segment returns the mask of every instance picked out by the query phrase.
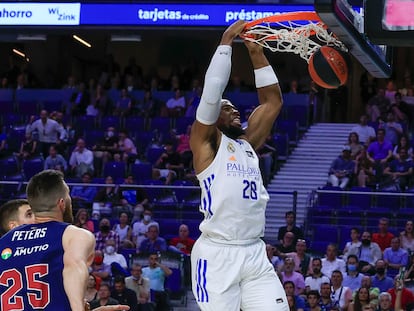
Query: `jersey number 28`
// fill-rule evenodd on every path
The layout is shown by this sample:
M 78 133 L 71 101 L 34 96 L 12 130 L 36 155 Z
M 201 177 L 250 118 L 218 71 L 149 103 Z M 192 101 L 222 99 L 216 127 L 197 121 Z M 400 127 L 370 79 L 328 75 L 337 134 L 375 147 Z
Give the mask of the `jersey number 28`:
M 23 284 L 24 281 L 21 273 L 15 269 L 11 269 L 3 271 L 0 276 L 0 286 L 8 287 L 9 288 L 0 295 L 0 311 L 6 311 L 15 310 L 17 311 L 26 309 L 24 307 L 23 297 L 18 295 L 19 291 L 25 287 L 26 287 L 28 301 L 33 309 L 43 309 L 50 303 L 50 288 L 49 284 L 39 280 L 39 278 L 48 274 L 49 268 L 47 264 L 38 264 L 25 267 L 26 280 L 27 284 Z
M 258 199 L 257 190 L 257 186 L 255 182 L 254 181 L 244 180 L 243 181 L 244 186 L 243 191 L 243 198 L 246 199 L 256 200 Z

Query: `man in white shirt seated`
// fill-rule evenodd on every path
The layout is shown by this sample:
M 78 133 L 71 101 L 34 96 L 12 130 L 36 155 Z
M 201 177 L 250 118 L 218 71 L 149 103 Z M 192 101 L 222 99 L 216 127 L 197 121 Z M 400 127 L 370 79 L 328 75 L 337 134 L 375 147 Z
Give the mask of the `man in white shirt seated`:
M 116 245 L 115 240 L 111 239 L 110 239 L 105 242 L 104 257 L 104 261 L 103 259 L 104 264 L 111 266 L 112 270 L 114 269 L 114 265 L 113 264 L 115 263 L 117 267 L 115 269 L 119 270 L 121 271 L 116 271 L 124 275 L 129 275 L 128 271 L 127 273 L 128 266 L 125 258 L 122 254 L 118 254 L 116 251 Z M 112 271 L 113 276 L 114 275 L 114 271 Z
M 337 252 L 338 250 L 336 245 L 332 243 L 329 243 L 327 247 L 326 253 L 326 257 L 322 259 L 322 268 L 321 270 L 324 275 L 330 276 L 334 270 L 340 270 L 344 276 L 346 273 L 345 264 L 344 260 L 341 259 L 337 257 Z
M 355 132 L 358 134 L 359 140 L 364 145 L 368 146 L 370 142 L 376 138 L 376 134 L 374 128 L 368 125 L 368 119 L 366 115 L 362 115 L 360 118 L 360 123 L 352 128 L 351 132 Z

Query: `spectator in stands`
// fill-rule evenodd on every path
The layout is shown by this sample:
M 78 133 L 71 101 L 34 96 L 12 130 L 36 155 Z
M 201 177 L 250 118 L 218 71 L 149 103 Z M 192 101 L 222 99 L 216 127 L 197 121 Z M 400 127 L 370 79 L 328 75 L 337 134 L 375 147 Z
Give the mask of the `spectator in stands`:
M 398 144 L 399 138 L 403 133 L 403 129 L 400 123 L 396 122 L 395 123 L 395 118 L 393 113 L 388 113 L 386 118 L 386 122 L 380 125 L 381 128 L 385 129 L 385 140 L 389 141 L 394 146 Z
M 120 130 L 118 135 L 119 139 L 118 144 L 118 149 L 114 157 L 115 161 L 121 160 L 128 164 L 133 163 L 137 159 L 138 155 L 137 149 L 133 141 L 129 138 L 128 133 L 128 131 L 124 130 Z
M 343 276 L 342 272 L 338 270 L 334 270 L 332 273 L 331 277 L 332 291 L 332 299 L 343 311 L 347 310 L 349 305 L 352 300 L 352 291 L 351 289 L 347 287 L 342 285 L 343 277 Z
M 111 297 L 116 300 L 121 304 L 126 305 L 128 305 L 132 311 L 137 311 L 137 306 L 138 302 L 137 297 L 134 291 L 126 287 L 125 280 L 124 276 L 120 275 L 119 275 L 115 277 L 114 282 L 114 288 L 111 293 Z
M 116 243 L 114 239 L 108 239 L 105 241 L 104 256 L 104 264 L 105 264 L 112 267 L 113 264 L 116 263 L 117 268 L 119 267 L 126 270 L 128 267 L 125 257 L 121 254 L 117 253 L 116 248 L 115 250 L 116 244 Z M 122 272 L 119 269 L 118 270 L 118 272 Z M 113 275 L 117 275 L 114 272 Z
M 76 177 L 81 177 L 85 173 L 89 173 L 93 175 L 95 171 L 93 161 L 94 160 L 93 156 L 93 152 L 87 148 L 84 140 L 80 138 L 77 141 L 75 149 L 72 152 L 69 161 L 69 163 L 72 175 Z
M 111 292 L 110 285 L 107 283 L 102 283 L 98 292 L 98 298 L 90 302 L 90 309 L 92 310 L 101 306 L 117 305 L 119 302 L 111 297 L 110 298 Z
M 395 101 L 391 106 L 390 108 L 390 112 L 392 112 L 395 118 L 396 122 L 404 123 L 408 124 L 411 120 L 410 115 L 410 108 L 407 103 L 402 100 L 402 94 L 398 92 L 396 92 L 394 97 Z
M 374 128 L 368 125 L 368 119 L 366 115 L 362 115 L 360 118 L 360 123 L 352 128 L 351 133 L 355 133 L 358 135 L 359 141 L 360 142 L 366 146 L 367 146 L 375 139 L 376 135 Z
M 412 161 L 408 161 L 408 153 L 406 148 L 399 148 L 398 159 L 393 160 L 383 171 L 384 176 L 389 176 L 390 180 L 390 183 L 396 186 L 398 190 L 403 191 L 407 190 L 410 184 L 413 174 L 413 170 Z
M 164 146 L 165 146 L 165 152 L 161 154 L 161 155 L 158 159 L 154 165 L 153 171 L 152 175 L 155 180 L 161 179 L 165 179 L 165 184 L 167 185 L 171 184 L 174 179 L 183 175 L 184 164 L 183 163 L 179 153 L 175 149 L 172 141 L 167 141 Z
M 154 224 L 158 226 L 159 228 L 159 226 L 158 222 L 154 221 L 152 217 L 152 211 L 147 208 L 143 211 L 142 216 L 142 220 L 139 222 L 135 222 L 133 225 L 132 232 L 132 236 L 133 240 L 138 250 L 142 242 L 146 237 L 147 231 L 148 233 L 148 228 L 150 224 Z
M 397 236 L 391 239 L 391 246 L 386 248 L 383 253 L 383 259 L 387 265 L 387 275 L 393 278 L 399 273 L 400 268 L 404 267 L 405 268 L 408 264 L 408 252 L 404 249 L 400 247 L 400 240 Z
M 127 90 L 126 88 L 122 88 L 120 97 L 116 102 L 114 114 L 120 117 L 125 117 L 131 115 L 133 111 L 134 105 L 133 106 L 133 101 L 129 95 Z
M 138 249 L 139 253 L 145 253 L 162 252 L 167 250 L 167 243 L 165 239 L 159 236 L 159 228 L 158 224 L 150 224 L 148 227 L 147 236 L 148 237 L 144 239 L 140 245 Z
M 295 285 L 295 295 L 300 295 L 304 294 L 305 289 L 305 285 L 304 278 L 302 274 L 295 271 L 294 270 L 295 263 L 294 262 L 293 258 L 289 257 L 284 258 L 284 263 L 282 272 L 282 276 L 284 284 L 288 281 L 292 281 Z
M 392 153 L 393 147 L 391 143 L 385 139 L 385 129 L 377 129 L 377 140 L 370 144 L 367 150 L 367 156 L 369 160 L 373 163 L 376 174 L 377 182 L 379 182 L 381 178 L 383 173 L 383 169 L 385 168 L 386 164 L 392 157 Z
M 364 148 L 362 144 L 360 143 L 358 134 L 355 132 L 351 132 L 348 137 L 348 141 L 347 145 L 350 147 L 351 151 L 351 158 L 354 160 L 358 157 L 362 150 Z
M 398 144 L 394 147 L 393 151 L 393 155 L 394 159 L 399 159 L 399 151 L 401 148 L 405 148 L 407 150 L 408 156 L 407 161 L 410 161 L 410 163 L 413 159 L 413 148 L 410 146 L 408 137 L 406 137 L 408 136 L 404 134 L 400 136 Z
M 296 213 L 292 211 L 289 211 L 285 213 L 285 218 L 286 226 L 283 226 L 279 228 L 278 232 L 278 236 L 277 238 L 280 243 L 283 243 L 283 239 L 285 235 L 286 232 L 292 232 L 295 236 L 294 242 L 295 244 L 297 239 L 303 239 L 304 235 L 302 229 L 296 226 L 295 221 L 296 223 Z
M 94 275 L 97 280 L 108 281 L 110 281 L 109 280 L 111 276 L 111 267 L 103 263 L 104 258 L 104 254 L 103 252 L 99 250 L 95 250 L 95 255 L 94 260 L 91 266 L 90 273 L 90 274 Z
M 277 249 L 276 254 L 276 255 L 280 256 L 279 252 L 282 253 L 290 253 L 295 251 L 295 245 L 294 241 L 295 239 L 295 235 L 291 232 L 286 232 L 283 238 L 282 243 L 282 244 L 276 246 Z
M 75 210 L 81 208 L 86 208 L 87 210 L 91 210 L 92 204 L 94 199 L 97 192 L 97 188 L 95 186 L 91 186 L 92 177 L 90 173 L 87 172 L 82 175 L 82 183 L 86 185 L 82 186 L 73 186 L 71 190 L 71 196 L 73 205 Z
M 268 185 L 272 177 L 272 173 L 274 165 L 277 159 L 277 153 L 275 141 L 273 139 L 272 135 L 268 135 L 263 145 L 256 151 L 259 157 L 259 166 L 261 170 L 264 183 L 265 187 Z
M 405 229 L 400 234 L 401 247 L 406 250 L 410 253 L 414 252 L 414 234 L 413 230 L 414 228 L 413 221 L 409 220 L 408 220 L 405 225 Z
M 331 185 L 336 187 L 338 186 L 343 189 L 345 189 L 350 181 L 354 172 L 355 168 L 355 164 L 351 157 L 351 146 L 345 145 L 342 149 L 342 155 L 338 157 L 332 162 L 329 173 L 328 181 Z
M 59 123 L 52 119 L 48 117 L 48 113 L 47 110 L 41 110 L 40 114 L 40 118 L 32 123 L 29 130 L 32 134 L 35 130 L 38 134 L 38 138 L 40 151 L 45 157 L 48 153 L 49 147 L 54 144 L 60 143 L 60 141 L 65 139 L 66 133 L 64 129 Z
M 389 219 L 384 217 L 381 217 L 378 222 L 378 232 L 372 234 L 372 242 L 374 242 L 378 244 L 382 252 L 386 249 L 386 248 L 391 246 L 391 241 L 394 237 L 393 233 L 389 232 Z
M 100 214 L 104 214 L 110 216 L 114 215 L 118 215 L 118 213 L 121 209 L 120 205 L 121 195 L 119 191 L 119 186 L 115 184 L 114 180 L 113 180 L 112 176 L 106 176 L 105 181 L 106 187 L 100 187 L 94 199 L 94 202 L 98 202 L 100 206 Z
M 351 241 L 346 242 L 343 252 L 343 253 L 345 257 L 347 253 L 351 247 L 358 247 L 361 245 L 360 236 L 360 232 L 358 228 L 354 227 L 352 229 L 351 227 L 350 233 Z
M 267 245 L 266 243 L 266 250 L 267 256 L 272 265 L 276 271 L 279 271 L 283 265 L 283 260 L 279 257 L 275 255 L 276 249 L 276 247 L 268 243 Z
M 136 263 L 134 263 L 131 268 L 131 276 L 125 278 L 125 283 L 126 287 L 134 291 L 136 295 L 138 303 L 138 311 L 152 311 L 153 307 L 150 301 L 150 288 L 149 279 L 142 276 L 142 266 Z
M 283 285 L 285 292 L 287 296 L 292 296 L 294 299 L 294 305 L 296 306 L 296 310 L 304 310 L 305 308 L 305 302 L 303 298 L 299 295 L 298 296 L 297 291 L 295 287 L 295 283 L 293 281 L 289 280 L 284 280 Z
M 391 294 L 390 294 L 387 292 L 381 292 L 379 296 L 379 306 L 378 311 L 394 311 L 394 309 L 392 305 L 392 299 Z
M 44 162 L 44 170 L 51 169 L 61 171 L 64 175 L 67 171 L 68 167 L 66 159 L 60 154 L 58 154 L 56 147 L 53 145 L 49 147 L 49 152 L 47 157 Z
M 115 224 L 113 227 L 113 231 L 115 231 L 119 235 L 121 246 L 121 248 L 132 248 L 134 244 L 133 245 L 132 238 L 132 227 L 130 226 L 128 213 L 126 212 L 120 212 L 119 215 L 118 219 L 119 223 Z
M 322 262 L 320 258 L 316 257 L 312 259 L 311 266 L 313 273 L 305 278 L 305 292 L 309 292 L 311 290 L 318 290 L 318 292 L 321 288 L 321 285 L 325 283 L 330 283 L 330 278 L 322 273 L 321 270 L 322 266 Z
M 313 311 L 321 311 L 322 309 L 320 305 L 320 294 L 318 290 L 313 290 L 307 293 L 307 302 L 309 306 L 309 309 L 306 310 Z
M 320 289 L 320 305 L 323 311 L 324 310 L 328 311 L 335 310 L 333 309 L 339 310 L 339 306 L 334 303 L 336 302 L 332 300 L 332 293 L 331 286 L 330 282 L 325 282 L 321 284 Z
M 85 300 L 89 303 L 94 300 L 98 298 L 97 282 L 96 278 L 93 274 L 89 274 L 86 291 L 85 294 Z
M 167 100 L 166 105 L 168 112 L 169 117 L 178 117 L 183 115 L 186 107 L 185 97 L 182 94 L 180 89 L 176 88 L 175 90 L 174 88 L 174 96 L 171 98 Z
M 387 276 L 386 271 L 386 266 L 387 268 L 385 261 L 381 259 L 380 259 L 376 261 L 375 266 L 375 275 L 371 277 L 371 279 L 373 287 L 375 287 L 379 288 L 380 292 L 385 292 L 389 289 L 393 287 L 393 279 Z
M 86 109 L 90 102 L 90 95 L 86 87 L 84 82 L 79 83 L 78 91 L 73 92 L 70 99 L 72 115 L 75 116 L 79 116 L 86 115 Z
M 387 291 L 391 296 L 392 298 L 392 305 L 395 305 L 397 293 L 401 291 L 401 310 L 407 310 L 408 305 L 412 305 L 414 302 L 414 295 L 412 291 L 404 287 L 403 284 L 404 283 L 399 280 L 400 275 L 396 275 L 394 279 L 394 286 Z
M 95 90 L 92 94 L 91 98 L 91 102 L 90 104 L 94 106 L 94 108 L 98 111 L 98 115 L 102 116 L 105 115 L 111 115 L 113 109 L 111 104 L 109 100 L 106 95 L 106 93 L 102 85 L 98 83 Z
M 375 306 L 379 305 L 378 304 L 378 297 L 380 293 L 380 292 L 379 288 L 372 285 L 372 277 L 367 275 L 362 276 L 361 287 L 365 287 L 368 288 L 369 292 L 370 303 Z M 354 295 L 355 297 L 355 292 Z
M 375 182 L 375 173 L 373 167 L 374 167 L 372 162 L 368 159 L 366 147 L 364 147 L 355 161 L 355 174 L 357 177 L 357 182 L 359 187 L 366 187 L 367 185 Z
M 405 274 L 405 281 L 404 286 L 414 292 L 413 290 L 414 288 L 414 255 L 412 252 L 411 255 L 409 257 L 409 262 L 407 266 L 407 270 Z
M 278 257 L 283 258 L 289 257 L 293 259 L 295 263 L 295 271 L 301 273 L 304 277 L 308 275 L 311 270 L 310 269 L 311 258 L 309 254 L 306 253 L 307 246 L 306 244 L 306 240 L 302 239 L 298 239 L 296 243 L 295 250 L 294 252 L 286 252 L 288 253 L 281 252 L 277 247 L 275 253 Z M 290 232 L 285 233 L 285 237 L 288 233 L 290 235 L 294 235 Z
M 179 228 L 179 232 L 178 237 L 175 237 L 170 240 L 169 245 L 174 249 L 186 255 L 190 255 L 193 246 L 195 242 L 192 238 L 189 237 L 189 229 L 187 225 L 183 224 L 181 224 Z
M 143 277 L 148 278 L 150 283 L 150 289 L 154 291 L 154 301 L 156 305 L 156 310 L 164 311 L 170 310 L 168 293 L 165 290 L 164 286 L 165 278 L 170 276 L 173 272 L 170 268 L 160 262 L 157 253 L 151 253 L 149 256 L 149 266 L 142 269 L 143 273 L 142 272 Z
M 372 241 L 371 240 L 371 233 L 367 231 L 362 233 L 361 242 L 361 246 L 352 246 L 347 254 L 348 256 L 352 254 L 357 256 L 359 260 L 359 271 L 365 274 L 374 275 L 375 271 L 374 267 L 377 260 L 382 258 L 382 252 L 378 244 Z
M 177 144 L 176 151 L 180 154 L 181 158 L 183 164 L 185 169 L 190 169 L 192 166 L 192 157 L 193 157 L 189 142 L 191 129 L 191 125 L 188 125 L 185 133 L 180 134 L 175 136 L 177 141 Z
M 113 159 L 114 154 L 118 149 L 118 138 L 116 135 L 116 131 L 114 127 L 108 127 L 101 141 L 97 142 L 92 148 L 94 159 L 95 167 L 97 172 L 96 176 L 101 176 L 104 167 L 107 162 Z
M 385 90 L 382 88 L 378 88 L 377 93 L 377 94 L 368 101 L 367 108 L 367 112 L 370 117 L 370 121 L 374 122 L 380 117 L 386 114 L 386 113 L 389 109 L 391 105 L 390 101 L 385 95 Z
M 122 196 L 121 202 L 124 207 L 128 207 L 129 211 L 133 214 L 133 217 L 131 223 L 135 223 L 135 221 L 140 220 L 145 207 L 147 207 L 149 200 L 144 188 L 142 187 L 124 187 L 120 184 L 120 189 Z M 124 185 L 135 185 L 136 183 L 134 179 L 133 175 L 129 174 L 124 180 Z
M 83 228 L 90 231 L 90 232 L 94 233 L 94 225 L 93 221 L 89 219 L 89 217 L 87 209 L 81 208 L 77 211 L 77 212 L 75 216 L 74 223 L 74 225 L 78 227 Z
M 110 223 L 109 219 L 105 218 L 100 219 L 99 227 L 99 231 L 95 233 L 96 244 L 95 249 L 96 250 L 104 251 L 106 246 L 106 241 L 111 240 L 115 241 L 114 247 L 116 252 L 119 250 L 120 241 L 119 240 L 119 236 L 115 231 L 111 230 Z
M 348 311 L 360 311 L 365 310 L 364 306 L 368 306 L 371 304 L 369 294 L 369 289 L 365 287 L 358 287 L 354 299 L 349 305 Z
M 347 274 L 344 276 L 343 285 L 350 288 L 353 292 L 354 291 L 358 290 L 361 286 L 362 280 L 363 275 L 359 273 L 358 269 L 359 267 L 358 257 L 355 255 L 349 255 L 347 258 Z
M 38 155 L 37 145 L 37 141 L 33 139 L 33 136 L 31 132 L 27 132 L 26 134 L 25 132 L 25 139 L 21 142 L 19 151 L 15 154 L 17 158 L 21 161 L 32 158 L 37 155 Z
M 345 275 L 346 271 L 345 263 L 343 259 L 337 257 L 338 250 L 337 245 L 333 243 L 329 243 L 327 246 L 326 251 L 326 257 L 322 259 L 322 267 L 321 272 L 325 275 L 329 277 L 333 274 L 331 273 L 336 270 L 339 271 Z

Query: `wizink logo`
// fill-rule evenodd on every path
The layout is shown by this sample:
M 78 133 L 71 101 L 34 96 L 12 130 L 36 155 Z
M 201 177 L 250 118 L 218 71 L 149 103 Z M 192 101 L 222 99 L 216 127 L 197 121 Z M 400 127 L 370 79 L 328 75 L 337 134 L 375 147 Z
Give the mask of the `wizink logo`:
M 5 8 L 1 9 L 3 10 L 0 9 L 0 18 L 31 18 L 33 14 L 33 12 L 29 10 L 8 10 Z

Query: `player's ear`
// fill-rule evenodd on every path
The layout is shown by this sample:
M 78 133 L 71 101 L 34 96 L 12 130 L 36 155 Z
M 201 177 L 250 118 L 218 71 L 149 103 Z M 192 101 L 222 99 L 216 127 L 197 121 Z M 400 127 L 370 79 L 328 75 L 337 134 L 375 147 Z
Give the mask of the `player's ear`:
M 16 222 L 18 221 L 12 220 L 11 219 L 8 223 L 8 227 L 10 231 L 11 230 L 17 227 L 18 226 L 20 225 Z
M 60 198 L 57 203 L 57 205 L 62 212 L 62 213 L 64 212 L 66 208 L 65 201 L 63 198 Z

